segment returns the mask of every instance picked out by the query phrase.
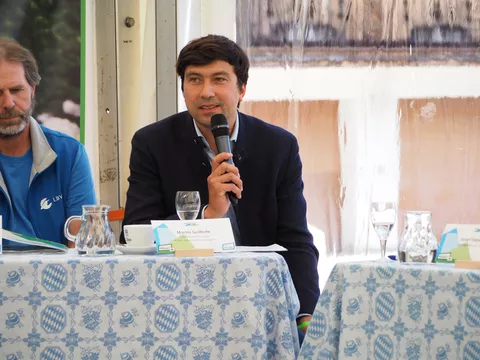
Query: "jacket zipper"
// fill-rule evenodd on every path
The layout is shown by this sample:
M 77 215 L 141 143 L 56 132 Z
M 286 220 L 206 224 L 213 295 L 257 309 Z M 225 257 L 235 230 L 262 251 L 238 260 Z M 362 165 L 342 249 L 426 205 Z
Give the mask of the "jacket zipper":
M 30 219 L 33 219 L 30 210 L 31 206 L 28 206 L 29 202 L 30 189 L 33 183 L 38 176 L 40 174 L 36 173 L 32 179 L 32 180 L 30 183 L 30 184 L 27 195 L 27 201 L 28 215 Z M 41 236 L 38 231 L 33 221 L 30 222 L 35 233 L 37 238 L 41 238 Z
M 12 205 L 10 200 L 9 198 L 3 189 L 3 188 L 0 187 L 1 192 L 5 198 L 8 204 L 10 212 L 6 214 L 6 218 L 4 220 L 2 217 L 2 227 L 4 228 L 6 225 L 10 216 L 13 211 Z

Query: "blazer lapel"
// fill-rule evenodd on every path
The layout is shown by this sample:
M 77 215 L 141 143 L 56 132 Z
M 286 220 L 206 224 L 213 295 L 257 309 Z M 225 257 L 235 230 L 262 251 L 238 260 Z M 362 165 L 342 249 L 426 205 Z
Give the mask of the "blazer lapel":
M 203 150 L 204 145 L 202 139 L 197 135 L 193 124 L 193 120 L 188 112 L 184 112 L 182 117 L 177 119 L 174 124 L 174 135 L 178 144 L 177 151 L 187 157 L 192 166 L 200 168 L 205 167 L 209 168 L 210 167 L 208 159 Z
M 250 147 L 248 145 L 250 141 L 249 135 L 249 131 L 250 125 L 249 127 L 248 119 L 241 113 L 239 113 L 239 125 L 240 125 L 237 139 L 233 153 L 233 160 L 235 165 L 240 169 L 242 164 L 245 160 L 248 155 L 247 149 Z
M 182 116 L 175 120 L 173 128 L 173 135 L 177 144 L 177 152 L 179 157 L 185 159 L 185 162 L 189 168 L 185 173 L 190 177 L 189 182 L 197 186 L 201 194 L 202 201 L 208 201 L 208 193 L 206 179 L 211 172 L 211 166 L 207 156 L 203 149 L 204 144 L 201 138 L 197 136 L 193 123 L 193 119 L 186 111 Z

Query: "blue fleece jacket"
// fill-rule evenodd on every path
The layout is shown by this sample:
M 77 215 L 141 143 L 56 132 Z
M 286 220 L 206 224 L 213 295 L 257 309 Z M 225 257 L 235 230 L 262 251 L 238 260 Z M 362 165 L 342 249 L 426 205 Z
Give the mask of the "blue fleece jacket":
M 33 162 L 30 177 L 27 201 L 27 213 L 34 230 L 36 237 L 64 244 L 68 243 L 63 234 L 64 224 L 67 218 L 73 215 L 82 215 L 82 205 L 96 204 L 96 200 L 92 175 L 87 155 L 84 146 L 74 138 L 39 125 L 35 119 L 30 118 L 30 135 L 32 144 Z M 16 189 L 7 189 L 4 179 L 0 172 L 0 213 L 3 222 L 2 227 L 7 230 L 16 231 L 16 220 L 12 215 L 11 192 Z M 9 243 L 4 240 L 4 247 Z

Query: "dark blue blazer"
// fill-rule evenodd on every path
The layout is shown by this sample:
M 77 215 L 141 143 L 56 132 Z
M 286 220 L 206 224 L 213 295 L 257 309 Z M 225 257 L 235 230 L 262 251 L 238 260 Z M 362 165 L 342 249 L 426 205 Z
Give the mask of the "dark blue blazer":
M 297 140 L 292 134 L 281 128 L 264 122 L 256 118 L 239 113 L 240 125 L 238 138 L 234 150 L 234 163 L 239 169 L 243 183 L 242 197 L 234 208 L 240 231 L 243 245 L 265 246 L 277 243 L 287 248 L 289 252 L 282 252 L 288 266 L 301 303 L 300 313 L 313 313 L 319 294 L 318 271 L 317 273 L 318 252 L 313 244 L 312 236 L 308 230 L 306 220 L 306 204 L 303 194 L 302 167 Z M 197 136 L 192 119 L 188 112 L 183 112 L 147 126 L 137 131 L 132 140 L 132 149 L 130 161 L 130 173 L 125 215 L 123 225 L 143 223 L 148 223 L 153 219 L 178 219 L 175 208 L 175 200 L 176 192 L 182 190 L 199 190 L 203 207 L 208 201 L 207 177 L 211 174 L 211 165 L 203 149 L 202 139 Z

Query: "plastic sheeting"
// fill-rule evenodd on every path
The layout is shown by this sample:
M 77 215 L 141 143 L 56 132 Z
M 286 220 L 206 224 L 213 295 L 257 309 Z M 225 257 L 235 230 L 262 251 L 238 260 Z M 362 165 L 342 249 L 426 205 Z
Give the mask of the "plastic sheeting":
M 478 85 L 480 54 L 480 0 L 236 0 L 236 41 L 248 52 L 252 67 L 245 100 L 241 106 L 241 110 L 287 129 L 298 137 L 304 168 L 305 195 L 307 199 L 309 224 L 321 253 L 328 255 L 372 254 L 379 253 L 379 242 L 370 223 L 369 209 L 372 201 L 396 201 L 398 205 L 398 220 L 387 243 L 388 251 L 396 251 L 399 236 L 403 229 L 403 214 L 405 210 L 430 210 L 433 214 L 433 227 L 438 240 L 446 223 L 480 223 L 479 186 L 480 89 Z

